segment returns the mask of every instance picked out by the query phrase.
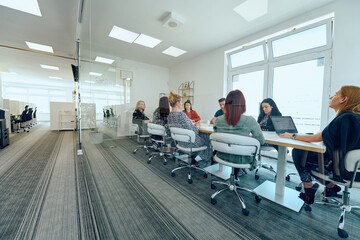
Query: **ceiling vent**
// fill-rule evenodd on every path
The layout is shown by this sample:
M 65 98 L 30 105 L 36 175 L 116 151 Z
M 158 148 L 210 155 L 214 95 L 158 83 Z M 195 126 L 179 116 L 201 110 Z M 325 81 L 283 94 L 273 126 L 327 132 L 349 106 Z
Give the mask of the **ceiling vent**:
M 173 12 L 170 12 L 170 13 L 166 15 L 162 22 L 163 22 L 163 26 L 173 30 L 176 29 L 181 26 L 184 22 L 184 20 L 180 15 Z

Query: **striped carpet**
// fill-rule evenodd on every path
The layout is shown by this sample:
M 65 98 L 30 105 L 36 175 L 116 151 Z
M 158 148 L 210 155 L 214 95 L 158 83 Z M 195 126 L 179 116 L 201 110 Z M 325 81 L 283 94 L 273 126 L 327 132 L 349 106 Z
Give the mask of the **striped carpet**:
M 336 228 L 339 211 L 325 206 L 314 205 L 313 211 L 296 213 L 265 200 L 257 203 L 252 195 L 248 193 L 242 194 L 250 211 L 250 216 L 243 216 L 240 205 L 234 194 L 226 192 L 217 197 L 218 202 L 215 206 L 210 203 L 210 196 L 215 191 L 210 188 L 210 180 L 203 178 L 202 174 L 193 174 L 193 184 L 187 184 L 185 171 L 179 171 L 175 177 L 170 176 L 170 170 L 176 166 L 171 159 L 167 165 L 163 165 L 161 159 L 155 157 L 150 165 L 146 163 L 147 157 L 142 149 L 134 155 L 132 151 L 138 143 L 130 139 L 113 140 L 105 137 L 104 142 L 96 145 L 92 144 L 92 134 L 88 131 L 83 131 L 83 155 L 76 156 L 76 133 L 68 131 L 62 132 L 48 130 L 50 126 L 42 124 L 32 128 L 30 132 L 11 135 L 10 145 L 0 151 L 0 239 L 311 239 L 338 239 Z M 274 180 L 274 176 L 262 169 L 260 179 L 256 181 L 252 172 L 242 176 L 243 185 L 252 188 L 267 180 Z M 348 214 L 346 220 L 346 229 L 350 235 L 349 239 L 357 239 L 360 234 L 360 217 Z M 290 187 L 295 187 L 293 181 L 285 183 Z M 360 202 L 358 198 L 353 201 Z

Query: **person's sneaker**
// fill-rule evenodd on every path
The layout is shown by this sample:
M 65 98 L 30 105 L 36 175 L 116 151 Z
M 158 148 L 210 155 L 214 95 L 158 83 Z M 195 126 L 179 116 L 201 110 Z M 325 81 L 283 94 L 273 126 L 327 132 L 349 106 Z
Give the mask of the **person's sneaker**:
M 319 184 L 315 183 L 311 188 L 307 188 L 305 189 L 305 193 L 302 193 L 302 191 L 299 195 L 299 198 L 303 200 L 306 204 L 313 204 L 315 200 L 315 195 L 317 190 L 319 186 Z
M 337 185 L 336 185 L 332 188 L 325 187 L 324 192 L 323 190 L 322 194 L 324 197 L 337 198 L 342 198 L 342 195 L 337 192 L 340 192 L 341 191 L 341 187 Z

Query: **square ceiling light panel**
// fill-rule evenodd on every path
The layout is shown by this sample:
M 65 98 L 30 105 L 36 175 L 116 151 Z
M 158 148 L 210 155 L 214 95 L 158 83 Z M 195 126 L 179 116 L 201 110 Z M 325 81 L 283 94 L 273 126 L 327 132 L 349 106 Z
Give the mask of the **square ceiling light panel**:
M 144 34 L 140 34 L 140 36 L 135 39 L 134 43 L 145 46 L 150 48 L 154 48 L 156 46 L 163 41 L 161 40 Z
M 187 52 L 183 50 L 172 46 L 170 47 L 162 52 L 162 53 L 175 57 L 177 57 Z
M 40 64 L 41 67 L 45 69 L 55 70 L 59 70 L 59 67 L 55 66 L 46 65 Z
M 25 41 L 25 42 L 30 49 L 31 49 L 47 52 L 54 53 L 53 50 L 54 49 L 50 46 L 40 44 L 36 43 L 29 42 Z
M 102 76 L 102 73 L 93 72 L 89 72 L 89 75 L 96 76 L 100 76 L 98 77 Z
M 107 64 L 111 64 L 116 60 L 101 57 L 97 56 L 95 60 L 97 62 L 99 62 Z
M 237 13 L 247 21 L 249 22 L 254 20 L 268 13 L 268 0 L 248 0 L 235 7 L 234 10 Z
M 133 43 L 134 41 L 139 35 L 138 33 L 135 33 L 125 29 L 118 27 L 114 25 L 110 33 L 109 32 L 109 37 L 110 37 L 123 41 L 130 43 Z
M 0 0 L 0 5 L 17 10 L 31 14 L 42 17 L 38 2 L 37 0 Z

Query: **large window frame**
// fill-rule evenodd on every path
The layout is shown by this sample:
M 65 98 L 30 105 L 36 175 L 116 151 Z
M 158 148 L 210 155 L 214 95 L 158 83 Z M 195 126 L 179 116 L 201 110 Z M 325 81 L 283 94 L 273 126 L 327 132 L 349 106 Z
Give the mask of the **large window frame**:
M 262 70 L 264 70 L 263 98 L 273 97 L 274 68 L 312 60 L 320 58 L 324 58 L 324 72 L 323 87 L 321 109 L 320 129 L 323 129 L 327 125 L 329 113 L 328 100 L 330 96 L 330 84 L 332 60 L 332 47 L 333 43 L 332 38 L 333 19 L 329 18 L 301 28 L 296 29 L 291 31 L 258 43 L 230 52 L 225 53 L 228 62 L 227 73 L 227 92 L 231 91 L 233 86 L 232 81 L 234 75 L 242 74 Z M 301 51 L 277 57 L 273 57 L 272 42 L 322 25 L 326 25 L 326 45 Z M 260 62 L 253 63 L 246 65 L 234 68 L 231 67 L 231 55 L 255 47 L 263 44 L 265 60 Z

